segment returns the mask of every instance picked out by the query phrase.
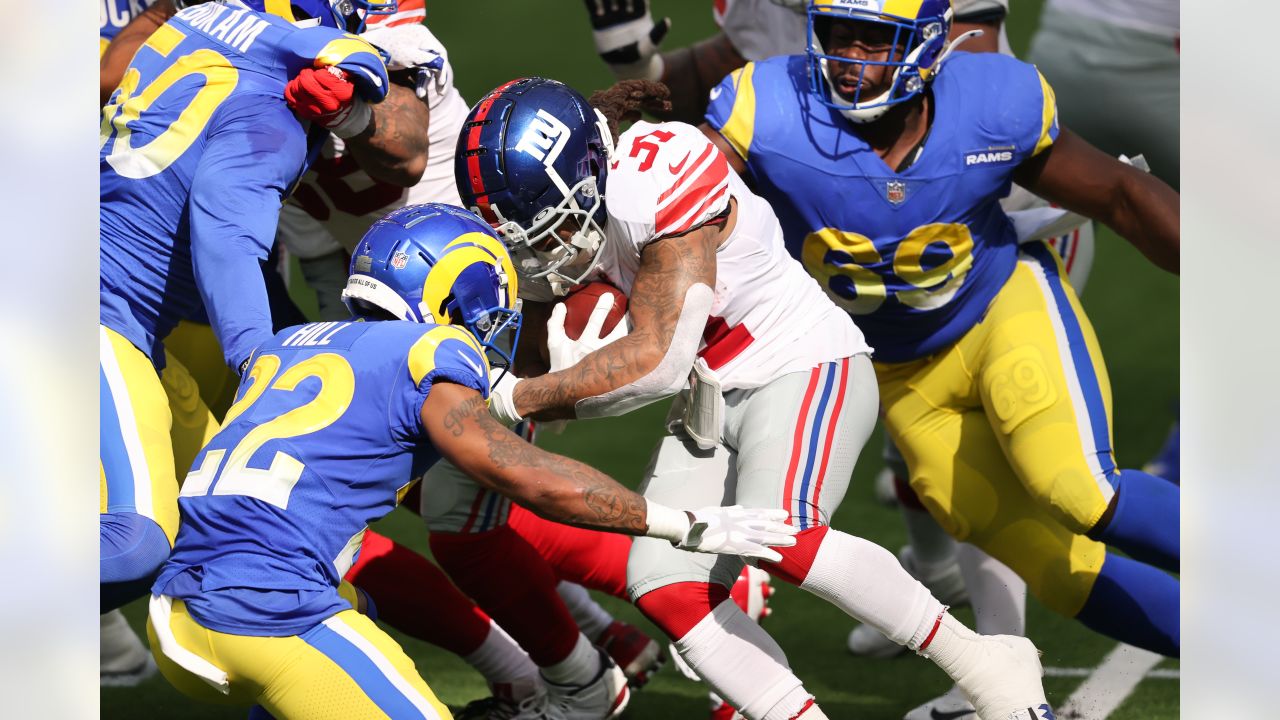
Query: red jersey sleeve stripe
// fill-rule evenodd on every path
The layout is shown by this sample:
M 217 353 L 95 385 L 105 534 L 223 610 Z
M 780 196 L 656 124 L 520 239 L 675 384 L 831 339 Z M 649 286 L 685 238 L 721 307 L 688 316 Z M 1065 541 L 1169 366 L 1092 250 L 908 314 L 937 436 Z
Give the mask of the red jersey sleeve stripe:
M 673 194 L 688 180 L 694 175 L 699 168 L 703 166 L 710 152 L 715 151 L 714 146 L 708 143 L 705 149 L 681 176 L 677 179 L 675 183 L 659 196 L 658 201 L 659 205 L 663 204 Z
M 693 181 L 679 198 L 665 206 L 658 209 L 655 220 L 658 235 L 670 234 L 677 228 L 690 225 L 698 216 L 694 209 L 705 210 L 715 200 L 723 195 L 727 189 L 728 165 L 723 155 L 717 153 L 710 166 L 698 177 Z

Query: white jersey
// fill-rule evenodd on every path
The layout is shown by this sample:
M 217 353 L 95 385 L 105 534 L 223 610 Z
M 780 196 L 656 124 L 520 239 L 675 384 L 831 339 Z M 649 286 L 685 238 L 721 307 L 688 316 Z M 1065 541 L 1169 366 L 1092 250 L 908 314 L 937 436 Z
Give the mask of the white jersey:
M 629 296 L 637 273 L 643 248 L 657 239 L 688 232 L 727 210 L 731 198 L 737 201 L 736 226 L 716 252 L 716 278 L 711 313 L 699 347 L 698 360 L 719 378 L 723 390 L 757 388 L 788 373 L 804 371 L 822 363 L 872 351 L 847 314 L 835 306 L 784 246 L 781 227 L 768 202 L 751 192 L 731 169 L 723 155 L 698 129 L 683 123 L 637 122 L 618 139 L 616 160 L 611 163 L 605 189 L 607 220 L 598 271 Z
M 350 252 L 372 223 L 391 211 L 407 204 L 435 202 L 461 206 L 454 178 L 453 161 L 456 143 L 469 107 L 452 83 L 453 73 L 443 46 L 436 41 L 437 50 L 445 59 L 444 71 L 428 84 L 426 101 L 430 112 L 428 164 L 420 182 L 408 189 L 375 180 L 358 167 L 353 157 L 344 153 L 342 141 L 331 135 L 313 164 L 281 212 L 277 236 L 291 254 L 303 259 L 317 258 L 342 250 Z M 415 3 L 400 2 L 400 12 L 391 16 L 371 16 L 369 29 L 412 22 L 421 23 L 426 14 L 420 1 Z

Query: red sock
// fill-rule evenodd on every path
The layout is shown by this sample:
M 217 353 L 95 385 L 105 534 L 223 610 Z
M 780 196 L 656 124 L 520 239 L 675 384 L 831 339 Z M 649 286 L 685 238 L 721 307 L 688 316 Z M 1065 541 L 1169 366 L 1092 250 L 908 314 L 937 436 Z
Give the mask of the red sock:
M 365 535 L 358 560 L 344 578 L 364 591 L 374 600 L 379 618 L 395 629 L 461 656 L 469 655 L 479 648 L 490 631 L 489 617 L 457 589 L 443 572 L 424 557 L 384 536 L 368 530 Z
M 673 641 L 684 636 L 716 607 L 730 596 L 729 589 L 719 584 L 689 581 L 676 583 L 658 588 L 643 595 L 635 603 L 642 613 L 658 626 Z
M 567 608 L 556 592 L 557 579 L 552 570 L 533 547 L 507 525 L 489 531 L 471 534 L 433 532 L 430 537 L 431 548 L 438 562 L 460 588 L 469 595 L 509 633 L 537 665 L 545 667 L 565 660 L 574 648 L 580 633 Z
M 798 586 L 803 582 L 812 566 L 820 546 L 828 531 L 829 526 L 817 526 L 799 532 L 796 536 L 797 543 L 793 546 L 784 548 L 774 548 L 784 557 L 780 563 L 761 561 L 758 566 L 777 578 Z
M 513 503 L 507 523 L 538 552 L 554 570 L 558 578 L 626 600 L 626 567 L 632 539 L 624 535 L 577 528 L 547 520 Z

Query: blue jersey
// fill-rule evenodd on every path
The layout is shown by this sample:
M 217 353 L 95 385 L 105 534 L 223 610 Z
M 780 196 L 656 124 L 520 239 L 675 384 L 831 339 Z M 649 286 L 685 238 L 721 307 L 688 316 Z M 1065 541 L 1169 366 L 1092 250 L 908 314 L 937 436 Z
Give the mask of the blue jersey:
M 419 412 L 434 382 L 449 381 L 488 393 L 488 364 L 478 342 L 463 329 L 399 321 L 314 323 L 284 329 L 256 352 L 222 428 L 197 457 L 179 498 L 181 521 L 173 551 L 153 587 L 153 592 L 183 599 L 192 614 L 207 628 L 235 634 L 276 636 L 300 633 L 347 606 L 336 591 L 342 577 L 353 564 L 367 525 L 393 510 L 409 483 L 439 459 L 423 428 Z
M 1019 164 L 1049 147 L 1058 135 L 1057 116 L 1052 89 L 1033 66 L 1004 55 L 955 53 L 932 83 L 933 122 L 918 159 L 901 173 L 891 168 L 853 131 L 854 124 L 810 95 L 805 56 L 778 57 L 748 65 L 727 77 L 712 92 L 707 118 L 746 162 L 757 191 L 772 204 L 783 227 L 787 246 L 838 305 L 850 313 L 882 361 L 899 362 L 930 355 L 952 344 L 977 323 L 1014 268 L 1017 252 L 1015 230 L 997 201 L 1009 193 L 1012 173 Z
M 353 36 L 323 27 L 300 29 L 277 17 L 256 13 L 232 0 L 192 5 L 161 26 L 138 50 L 103 114 L 100 139 L 101 322 L 126 338 L 160 365 L 159 344 L 180 319 L 196 317 L 203 303 L 230 365 L 236 366 L 271 335 L 271 321 L 260 266 L 272 243 L 280 207 L 328 131 L 318 127 L 309 132 L 287 106 L 283 93 L 287 81 L 303 68 L 321 64 L 343 67 L 370 100 L 382 99 L 387 88 L 386 69 L 375 48 Z

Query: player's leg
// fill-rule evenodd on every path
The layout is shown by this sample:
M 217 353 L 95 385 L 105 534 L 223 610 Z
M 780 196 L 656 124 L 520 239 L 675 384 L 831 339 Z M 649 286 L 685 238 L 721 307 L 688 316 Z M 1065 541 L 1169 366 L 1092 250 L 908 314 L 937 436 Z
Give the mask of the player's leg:
M 108 611 L 146 594 L 156 571 L 168 556 L 178 524 L 177 489 L 170 436 L 171 416 L 162 384 L 153 365 L 146 356 L 116 332 L 100 326 L 100 554 L 101 610 Z
M 555 571 L 559 578 L 626 600 L 626 565 L 632 539 L 625 535 L 582 529 L 547 520 L 522 507 L 511 505 L 507 521 L 513 530 L 533 546 Z
M 537 669 L 515 642 L 469 599 L 460 592 L 440 569 L 420 554 L 369 529 L 362 543 L 358 558 L 344 579 L 361 589 L 372 599 L 379 621 L 408 635 L 440 647 L 459 656 L 483 675 L 494 694 L 519 700 L 535 692 L 538 686 Z
M 1035 648 L 1023 638 L 980 637 L 961 624 L 881 546 L 829 527 L 829 518 L 843 499 L 857 456 L 874 427 L 878 397 L 876 377 L 869 358 L 861 355 L 816 367 L 812 372 L 785 377 L 728 404 L 726 412 L 726 440 L 737 448 L 738 501 L 751 507 L 783 503 L 801 529 L 795 547 L 780 549 L 782 562 L 761 564 L 776 577 L 794 583 L 934 662 L 976 699 L 983 715 L 1003 717 L 1014 710 L 1044 704 Z
M 436 560 L 454 582 L 511 635 L 538 667 L 555 704 L 570 705 L 569 714 L 598 712 L 600 717 L 620 713 L 630 698 L 625 677 L 619 668 L 582 634 L 556 590 L 559 579 L 537 550 L 506 524 L 511 501 L 481 488 L 451 465 L 441 461 L 428 471 L 422 485 L 422 517 L 431 530 L 430 544 Z
M 173 353 L 169 352 L 166 344 L 166 366 L 159 376 L 168 400 L 171 418 L 170 438 L 172 445 L 175 471 L 178 477 L 179 485 L 191 468 L 197 455 L 219 430 L 219 424 L 204 400 L 198 383 L 185 365 Z
M 217 418 L 221 418 L 232 403 L 238 386 L 238 378 L 225 364 L 220 346 L 210 324 L 183 320 L 177 325 L 164 340 L 167 356 L 174 358 L 184 366 L 190 377 L 195 383 L 204 402 Z
M 413 663 L 403 650 L 368 618 L 350 609 L 336 614 L 298 636 L 273 637 L 232 635 L 206 629 L 191 617 L 181 601 L 174 601 L 170 612 L 157 611 L 155 599 L 147 630 L 161 671 L 173 685 L 189 696 L 201 701 L 245 705 L 258 703 L 275 718 L 306 718 L 318 720 L 393 718 L 419 718 L 447 720 L 451 715 L 419 675 Z
M 1067 529 L 1050 510 L 1030 495 L 1007 461 L 984 410 L 948 407 L 946 387 L 930 384 L 925 374 L 937 377 L 945 369 L 916 363 L 900 367 L 880 367 L 886 424 L 909 462 L 913 489 L 941 525 L 960 541 L 972 543 L 1013 570 L 1027 582 L 1028 589 L 1051 610 L 1078 619 L 1091 628 L 1123 642 L 1171 655 L 1178 654 L 1178 582 L 1166 573 L 1106 552 L 1104 545 Z M 959 362 L 957 352 L 944 357 L 941 362 Z
M 1031 493 L 1068 528 L 1118 547 L 1133 558 L 1176 572 L 1180 554 L 1179 528 L 1180 494 L 1177 486 L 1136 469 L 1117 469 L 1112 448 L 1110 385 L 1093 329 L 1065 277 L 1060 259 L 1042 243 L 1024 244 L 1017 268 L 989 310 L 983 347 L 971 350 L 968 358 L 990 421 L 1011 464 Z
M 785 720 L 795 717 L 812 703 L 812 697 L 788 666 L 784 653 L 774 640 L 730 598 L 730 588 L 744 566 L 739 558 L 689 553 L 675 549 L 669 542 L 639 537 L 633 543 L 628 566 L 629 590 L 641 611 L 670 637 L 683 660 L 719 694 L 750 719 Z M 731 504 L 736 480 L 732 453 L 722 446 L 704 451 L 679 435 L 667 435 L 661 440 L 646 475 L 642 491 L 648 499 L 681 507 Z

